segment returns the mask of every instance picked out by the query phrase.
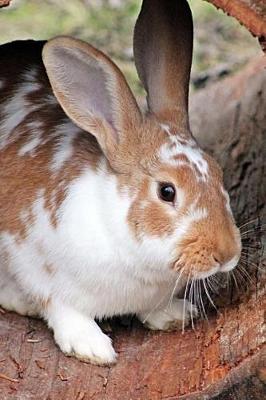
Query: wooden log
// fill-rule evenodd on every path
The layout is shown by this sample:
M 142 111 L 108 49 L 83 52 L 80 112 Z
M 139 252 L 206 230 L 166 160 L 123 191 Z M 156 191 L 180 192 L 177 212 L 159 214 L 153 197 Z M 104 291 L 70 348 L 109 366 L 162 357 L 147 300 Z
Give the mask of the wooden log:
M 217 7 L 222 9 L 227 14 L 234 17 L 250 31 L 253 35 L 265 40 L 266 36 L 266 4 L 264 0 L 226 0 L 207 0 L 211 3 Z
M 234 291 L 221 291 L 222 298 L 218 315 L 209 312 L 209 322 L 197 321 L 194 332 L 190 327 L 183 332 L 160 333 L 147 331 L 136 321 L 126 326 L 116 322 L 111 323 L 115 349 L 119 354 L 118 363 L 111 367 L 98 367 L 65 357 L 55 345 L 52 336 L 43 322 L 4 312 L 0 313 L 0 400 L 62 400 L 108 400 L 142 400 L 206 399 L 225 400 L 260 400 L 264 399 L 266 376 L 265 330 L 264 314 L 266 305 L 265 288 L 265 270 L 262 266 L 260 250 L 255 249 L 249 271 L 255 281 L 248 289 L 240 283 L 238 296 L 234 296 Z M 266 88 L 265 61 L 261 59 L 249 65 L 244 71 L 197 93 L 191 101 L 191 123 L 194 133 L 209 151 L 218 157 L 225 170 L 225 181 L 232 194 L 233 209 L 238 219 L 254 218 L 258 212 L 265 215 L 265 165 L 263 157 L 266 123 Z M 253 233 L 261 238 L 261 233 L 257 228 Z

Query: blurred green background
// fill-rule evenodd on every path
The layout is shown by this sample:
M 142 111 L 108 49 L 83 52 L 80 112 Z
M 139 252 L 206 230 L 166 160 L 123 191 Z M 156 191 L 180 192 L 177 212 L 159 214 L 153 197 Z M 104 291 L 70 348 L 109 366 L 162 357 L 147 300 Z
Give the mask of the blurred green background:
M 32 38 L 37 39 L 47 39 L 59 34 L 68 34 L 88 41 L 111 56 L 125 73 L 135 93 L 141 96 L 143 92 L 137 78 L 133 63 L 132 42 L 133 27 L 141 4 L 141 0 L 73 0 L 69 1 L 55 0 L 13 0 L 11 6 L 0 10 L 0 43 L 20 39 Z M 189 0 L 194 18 L 194 33 L 195 37 L 192 76 L 192 85 L 193 89 L 203 86 L 238 69 L 260 50 L 257 40 L 243 27 L 237 21 L 223 13 L 207 2 L 202 0 Z

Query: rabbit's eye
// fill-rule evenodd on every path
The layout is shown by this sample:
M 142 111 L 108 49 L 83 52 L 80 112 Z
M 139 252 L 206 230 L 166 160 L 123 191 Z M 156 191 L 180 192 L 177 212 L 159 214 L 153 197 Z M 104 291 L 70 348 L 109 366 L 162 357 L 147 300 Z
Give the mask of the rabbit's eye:
M 166 183 L 162 183 L 159 185 L 158 194 L 161 200 L 168 202 L 173 202 L 175 198 L 175 192 L 176 194 L 175 188 L 172 184 Z

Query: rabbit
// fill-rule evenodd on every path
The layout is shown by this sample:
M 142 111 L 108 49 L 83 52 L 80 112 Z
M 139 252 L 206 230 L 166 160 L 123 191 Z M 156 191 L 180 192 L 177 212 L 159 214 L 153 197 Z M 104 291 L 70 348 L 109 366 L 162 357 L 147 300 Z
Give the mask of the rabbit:
M 152 330 L 166 330 L 178 328 L 183 318 L 188 324 L 190 313 L 197 315 L 197 308 L 187 300 L 177 298 L 187 281 L 204 279 L 217 273 L 229 271 L 236 267 L 241 253 L 240 234 L 233 217 L 228 194 L 224 188 L 222 172 L 215 160 L 200 149 L 189 128 L 188 105 L 188 92 L 192 53 L 193 30 L 191 13 L 186 0 L 144 0 L 134 31 L 134 52 L 137 71 L 147 93 L 148 112 L 142 113 L 121 71 L 105 54 L 83 41 L 65 36 L 56 37 L 46 42 L 20 41 L 2 45 L 0 53 L 0 306 L 23 315 L 42 317 L 54 333 L 55 342 L 65 354 L 99 365 L 113 364 L 117 358 L 110 337 L 103 333 L 96 321 L 108 317 L 133 313 Z

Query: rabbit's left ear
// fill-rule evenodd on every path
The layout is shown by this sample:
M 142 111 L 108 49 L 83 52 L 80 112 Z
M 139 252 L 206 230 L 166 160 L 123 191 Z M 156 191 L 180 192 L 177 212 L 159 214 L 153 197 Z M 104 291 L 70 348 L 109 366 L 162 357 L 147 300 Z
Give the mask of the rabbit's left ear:
M 47 42 L 43 49 L 43 60 L 54 94 L 67 115 L 80 127 L 95 136 L 107 158 L 112 158 L 117 150 L 117 146 L 135 131 L 136 124 L 140 123 L 141 115 L 135 99 L 123 75 L 117 66 L 104 54 L 85 42 L 68 37 L 57 37 Z
M 181 128 L 188 129 L 188 93 L 192 55 L 193 37 L 193 25 L 191 13 L 189 6 L 186 0 L 143 0 L 141 11 L 135 26 L 134 39 L 134 53 L 137 70 L 140 78 L 148 94 L 148 104 L 149 110 L 162 120 L 172 122 L 176 124 Z

